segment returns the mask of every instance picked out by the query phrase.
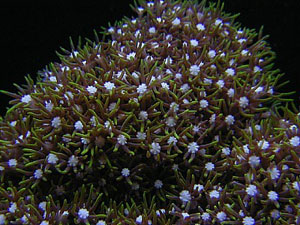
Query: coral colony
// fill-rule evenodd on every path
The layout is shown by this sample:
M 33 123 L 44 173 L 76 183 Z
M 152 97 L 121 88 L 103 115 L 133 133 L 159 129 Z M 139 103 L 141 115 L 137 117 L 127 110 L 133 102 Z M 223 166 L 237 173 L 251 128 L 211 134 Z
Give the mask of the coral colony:
M 36 82 L 26 76 L 27 85 L 17 86 L 18 94 L 2 91 L 12 97 L 11 105 L 0 124 L 0 224 L 30 224 L 37 225 L 60 224 L 141 224 L 145 225 L 168 224 L 239 224 L 243 225 L 266 224 L 300 224 L 300 147 L 299 114 L 292 100 L 287 97 L 290 93 L 280 93 L 280 72 L 272 67 L 275 56 L 261 32 L 243 28 L 233 20 L 238 16 L 224 13 L 222 3 L 211 4 L 188 1 L 157 0 L 152 2 L 141 2 L 132 7 L 138 15 L 133 19 L 126 18 L 103 32 L 104 36 L 109 35 L 109 41 L 88 41 L 75 47 L 71 41 L 71 51 L 62 49 L 63 53 L 59 53 L 60 63 L 52 63 L 40 72 Z

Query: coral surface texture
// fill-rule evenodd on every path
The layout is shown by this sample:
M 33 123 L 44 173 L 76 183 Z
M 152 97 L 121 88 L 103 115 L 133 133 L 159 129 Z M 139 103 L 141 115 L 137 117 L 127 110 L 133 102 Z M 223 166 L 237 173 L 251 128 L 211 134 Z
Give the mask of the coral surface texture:
M 110 224 L 117 225 L 166 225 L 197 224 L 276 225 L 300 224 L 300 150 L 299 111 L 288 93 L 282 93 L 280 89 L 285 83 L 280 80 L 283 75 L 274 65 L 275 56 L 261 30 L 257 31 L 241 27 L 235 20 L 237 16 L 224 12 L 222 2 L 215 3 L 190 1 L 157 0 L 148 2 L 141 1 L 132 6 L 137 18 L 125 18 L 100 32 L 101 38 L 95 33 L 95 40 L 76 44 L 71 41 L 70 50 L 61 49 L 58 62 L 49 63 L 34 80 L 28 75 L 24 85 L 15 85 L 18 90 L 16 94 L 4 90 L 0 92 L 11 97 L 10 107 L 0 120 L 0 225 L 18 224 L 49 225 L 81 224 L 100 225 Z

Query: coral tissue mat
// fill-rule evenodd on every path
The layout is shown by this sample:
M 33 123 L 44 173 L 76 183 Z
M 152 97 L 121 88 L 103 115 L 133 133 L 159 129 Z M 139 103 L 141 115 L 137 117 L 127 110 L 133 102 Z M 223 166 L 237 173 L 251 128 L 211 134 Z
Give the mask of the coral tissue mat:
M 223 12 L 223 5 L 191 1 L 156 0 L 152 2 L 142 2 L 132 7 L 136 14 L 136 18 L 126 18 L 101 32 L 109 41 L 101 41 L 97 35 L 95 40 L 76 44 L 71 42 L 71 50 L 64 49 L 58 54 L 60 62 L 51 63 L 39 72 L 36 80 L 26 76 L 27 85 L 16 85 L 19 93 L 12 93 L 4 90 L 0 91 L 12 98 L 10 107 L 0 122 L 0 225 L 13 224 L 56 225 L 69 224 L 126 224 L 161 225 L 184 224 L 239 224 L 243 225 L 274 224 L 300 224 L 300 168 L 299 164 L 300 150 L 299 113 L 288 93 L 283 93 L 280 89 L 285 84 L 279 81 L 282 75 L 273 65 L 275 55 L 262 32 L 241 27 L 235 20 L 237 16 Z

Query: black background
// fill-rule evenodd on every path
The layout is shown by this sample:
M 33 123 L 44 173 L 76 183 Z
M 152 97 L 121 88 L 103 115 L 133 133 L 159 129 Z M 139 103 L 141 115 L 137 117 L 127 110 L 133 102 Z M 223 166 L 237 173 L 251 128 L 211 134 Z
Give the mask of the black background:
M 0 11 L 0 28 L 1 58 L 0 63 L 1 67 L 0 74 L 1 78 L 0 89 L 15 92 L 17 91 L 12 83 L 25 84 L 24 76 L 29 73 L 34 79 L 37 71 L 42 69 L 51 62 L 58 61 L 55 51 L 59 51 L 61 47 L 70 49 L 69 38 L 70 36 L 76 44 L 79 36 L 88 38 L 94 41 L 94 29 L 100 32 L 100 26 L 108 27 L 109 22 L 114 23 L 114 21 L 119 20 L 124 16 L 133 17 L 134 14 L 128 5 L 134 1 L 119 0 L 102 1 L 99 4 L 71 5 L 67 7 L 59 5 L 55 6 L 29 6 L 23 7 L 19 6 L 7 7 L 1 6 Z M 268 41 L 277 55 L 275 66 L 286 74 L 282 81 L 287 80 L 292 81 L 281 91 L 298 91 L 292 97 L 296 100 L 298 106 L 299 98 L 299 80 L 298 82 L 300 59 L 300 0 L 222 0 L 225 4 L 225 11 L 229 13 L 241 13 L 237 20 L 242 23 L 243 27 L 258 29 L 264 24 L 264 35 L 270 35 Z M 0 114 L 4 115 L 10 97 L 0 94 Z

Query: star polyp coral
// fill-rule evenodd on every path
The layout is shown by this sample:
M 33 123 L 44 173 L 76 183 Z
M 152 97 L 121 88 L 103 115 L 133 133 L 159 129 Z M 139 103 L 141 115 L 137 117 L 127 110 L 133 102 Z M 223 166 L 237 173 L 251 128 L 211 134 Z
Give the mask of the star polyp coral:
M 29 103 L 32 99 L 30 95 L 25 95 L 21 98 L 21 102 L 25 103 Z
M 245 96 L 241 97 L 240 96 L 239 103 L 240 107 L 245 108 L 248 106 L 249 102 L 248 98 Z
M 169 145 L 176 145 L 177 141 L 178 142 L 176 138 L 174 136 L 170 136 L 172 137 L 169 137 L 168 142 Z
M 277 167 L 272 167 L 274 168 L 268 168 L 268 173 L 269 171 L 272 180 L 275 180 L 279 178 L 280 176 L 280 170 L 277 169 Z
M 199 149 L 199 145 L 195 142 L 193 142 L 189 144 L 188 147 L 188 151 L 189 153 L 193 153 L 193 154 L 197 152 Z
M 221 211 L 222 212 L 218 212 L 217 215 L 217 219 L 221 222 L 226 220 L 227 218 L 227 217 L 226 213 Z
M 229 115 L 227 117 L 226 115 L 225 122 L 229 125 L 233 125 L 235 120 L 234 117 L 235 116 Z
M 229 88 L 231 89 L 228 89 L 227 93 L 228 97 L 232 98 L 233 97 L 235 92 L 233 88 Z
M 179 18 L 175 18 L 172 22 L 172 25 L 176 26 L 180 24 L 181 22 Z
M 37 169 L 36 171 L 35 169 L 34 176 L 35 179 L 40 179 L 43 175 L 43 171 L 41 169 Z
M 198 65 L 192 65 L 190 68 L 190 73 L 195 76 L 199 74 L 198 73 L 200 72 L 200 66 Z
M 60 127 L 61 123 L 61 121 L 60 117 L 56 117 L 52 119 L 54 120 L 51 121 L 51 125 L 55 128 L 56 128 Z
M 109 91 L 113 90 L 115 88 L 115 84 L 111 82 L 107 81 L 109 82 L 105 82 L 104 85 L 104 87 Z
M 106 222 L 103 220 L 99 220 L 101 221 L 98 221 L 96 225 L 106 225 Z
M 169 127 L 174 127 L 176 125 L 176 121 L 174 117 L 168 117 L 166 120 L 166 125 Z
M 197 30 L 200 31 L 204 31 L 206 29 L 204 25 L 200 23 L 196 25 Z
M 210 217 L 209 213 L 205 212 L 201 215 L 201 219 L 204 221 L 206 221 L 210 220 Z
M 216 55 L 216 51 L 214 50 L 210 50 L 208 53 L 208 57 L 210 58 L 214 58 Z
M 9 206 L 8 210 L 10 213 L 15 213 L 17 209 L 17 204 L 15 202 L 11 202 L 10 204 L 10 208 Z
M 156 155 L 160 153 L 161 147 L 159 144 L 160 143 L 153 142 L 151 145 L 150 152 L 154 155 Z
M 296 136 L 293 137 L 289 140 L 291 141 L 289 141 L 292 146 L 296 147 L 300 145 L 300 137 Z
M 207 108 L 209 104 L 207 100 L 203 99 L 201 100 L 200 101 L 200 107 L 203 108 Z
M 180 89 L 183 93 L 187 92 L 190 88 L 191 87 L 187 84 L 183 84 L 180 88 Z
M 278 199 L 278 194 L 274 191 L 269 191 L 268 194 L 268 198 L 272 201 L 277 201 Z
M 90 95 L 91 94 L 92 95 L 96 93 L 97 92 L 97 88 L 93 86 L 89 86 L 86 88 Z
M 198 46 L 199 42 L 195 39 L 194 39 L 190 40 L 190 42 L 191 46 L 195 47 Z
M 139 114 L 139 119 L 143 120 L 143 121 L 148 119 L 148 113 L 145 111 L 141 111 Z
M 180 192 L 180 198 L 179 196 L 180 200 L 184 203 L 188 203 L 191 199 L 191 196 L 188 190 L 184 190 Z
M 146 136 L 146 134 L 142 132 L 137 132 L 137 135 L 136 135 L 138 139 L 143 140 L 145 140 Z
M 204 186 L 199 184 L 195 184 L 193 188 L 193 190 L 195 190 L 199 192 L 203 190 L 204 188 Z
M 205 166 L 206 170 L 211 171 L 215 168 L 215 165 L 213 163 L 209 162 L 205 164 Z
M 56 164 L 58 160 L 59 160 L 57 156 L 51 153 L 48 155 L 48 160 L 47 158 L 48 163 L 52 164 Z
M 137 91 L 140 95 L 144 94 L 147 90 L 147 88 L 146 84 L 140 84 L 137 89 Z
M 258 192 L 258 191 L 255 185 L 250 184 L 246 189 L 247 194 L 252 197 L 254 197 Z
M 244 217 L 243 220 L 243 225 L 254 225 L 255 224 L 255 220 L 251 217 L 247 216 L 248 217 Z
M 229 76 L 234 76 L 235 74 L 235 70 L 233 68 L 230 68 L 226 69 L 225 73 Z
M 83 129 L 83 125 L 81 121 L 77 121 L 76 123 L 75 121 L 74 127 L 76 130 L 81 131 Z
M 250 156 L 248 161 L 251 166 L 251 167 L 255 167 L 259 166 L 260 162 L 260 158 L 257 156 Z
M 130 175 L 130 170 L 127 168 L 123 168 L 121 172 L 122 176 L 127 177 Z
M 210 191 L 209 195 L 211 199 L 215 199 L 213 198 L 218 199 L 220 195 L 220 194 L 217 190 L 214 190 Z
M 107 42 L 102 38 L 77 45 L 71 44 L 72 51 L 65 50 L 60 54 L 61 62 L 52 63 L 41 73 L 41 77 L 36 84 L 28 76 L 26 85 L 18 87 L 18 94 L 4 92 L 13 98 L 11 107 L 0 121 L 0 175 L 1 179 L 0 202 L 0 224 L 80 224 L 153 224 L 186 224 L 192 221 L 196 224 L 235 223 L 246 225 L 269 223 L 298 224 L 294 218 L 298 215 L 300 186 L 299 181 L 299 113 L 294 106 L 289 110 L 290 99 L 280 92 L 280 74 L 272 68 L 273 53 L 262 34 L 243 27 L 234 21 L 235 17 L 221 11 L 222 3 L 205 7 L 205 2 L 161 0 L 142 2 L 135 10 L 137 17 L 123 20 L 103 31 L 111 40 Z M 157 206 L 162 209 L 159 214 L 154 211 Z
M 156 180 L 154 184 L 154 187 L 157 189 L 161 189 L 163 186 L 163 182 L 160 180 Z
M 78 214 L 78 218 L 82 220 L 86 220 L 89 216 L 89 211 L 85 208 L 81 208 L 80 210 L 79 208 Z
M 73 167 L 77 166 L 77 165 L 79 161 L 77 156 L 72 155 L 71 157 L 70 155 L 68 162 L 68 166 L 72 166 Z
M 127 139 L 124 135 L 120 134 L 117 138 L 117 143 L 121 145 L 125 145 L 127 143 Z
M 18 163 L 16 159 L 9 159 L 8 162 L 8 166 L 11 167 L 16 167 Z
M 223 149 L 222 147 L 222 153 L 226 155 L 230 155 L 231 151 L 232 150 L 228 147 L 224 147 Z
M 271 211 L 271 217 L 274 219 L 279 219 L 280 217 L 280 212 L 278 210 L 274 209 Z
M 6 219 L 5 215 L 1 214 L 0 215 L 0 224 L 3 225 L 6 223 Z

